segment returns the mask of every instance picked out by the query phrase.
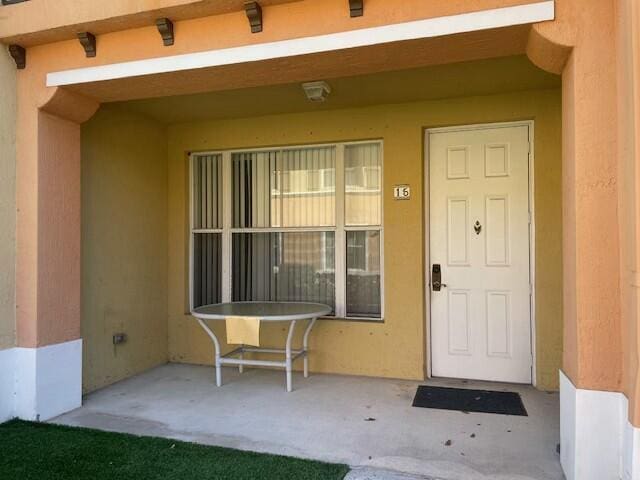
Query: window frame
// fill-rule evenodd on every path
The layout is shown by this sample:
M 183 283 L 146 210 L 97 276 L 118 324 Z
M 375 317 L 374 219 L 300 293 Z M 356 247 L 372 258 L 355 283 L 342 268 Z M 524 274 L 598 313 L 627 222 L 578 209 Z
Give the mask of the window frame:
M 384 242 L 384 141 L 379 139 L 280 146 L 197 151 L 188 152 L 189 238 L 189 276 L 188 281 L 189 309 L 193 312 L 194 237 L 200 233 L 218 233 L 222 235 L 221 302 L 228 302 L 232 301 L 232 237 L 234 233 L 301 232 L 334 232 L 335 252 L 335 316 L 326 316 L 325 319 L 365 322 L 385 322 Z M 232 154 L 242 153 L 291 150 L 330 147 L 335 148 L 335 226 L 234 228 L 232 225 L 233 209 L 232 172 Z M 354 316 L 347 316 L 347 231 L 378 231 L 380 236 L 380 317 Z M 380 225 L 357 225 L 349 226 L 345 224 L 346 191 L 345 184 L 346 171 L 344 153 L 347 146 L 377 143 L 380 147 L 380 188 L 375 191 L 380 191 Z M 221 155 L 222 169 L 222 228 L 210 229 L 194 229 L 194 166 L 195 158 L 206 155 Z M 320 183 L 324 188 L 324 171 L 320 176 Z

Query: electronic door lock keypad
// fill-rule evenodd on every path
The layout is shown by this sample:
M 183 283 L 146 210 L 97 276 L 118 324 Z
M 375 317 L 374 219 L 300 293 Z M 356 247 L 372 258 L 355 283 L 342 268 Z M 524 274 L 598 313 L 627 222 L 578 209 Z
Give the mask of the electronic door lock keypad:
M 440 291 L 443 287 L 447 288 L 447 285 L 442 283 L 441 276 L 441 268 L 440 264 L 433 264 L 432 269 L 432 273 L 431 277 L 432 281 L 432 291 Z

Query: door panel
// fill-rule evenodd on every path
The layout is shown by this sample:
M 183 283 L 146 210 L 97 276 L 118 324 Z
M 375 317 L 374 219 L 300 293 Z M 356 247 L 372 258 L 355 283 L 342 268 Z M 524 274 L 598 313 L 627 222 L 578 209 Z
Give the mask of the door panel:
M 449 354 L 454 355 L 462 354 L 467 355 L 471 355 L 469 311 L 469 292 L 464 290 L 447 290 L 449 302 L 448 315 L 448 323 L 451 327 L 448 329 L 449 337 Z
M 531 346 L 529 244 L 529 131 L 528 126 L 512 126 L 429 132 L 430 224 L 430 262 L 441 266 L 442 288 L 438 291 L 431 290 L 431 337 L 432 375 L 438 376 L 524 383 L 531 383 Z
M 486 238 L 486 266 L 509 266 L 509 243 L 510 239 L 509 220 L 509 198 L 505 195 L 487 195 L 485 212 L 486 224 L 484 227 Z
M 510 309 L 510 292 L 487 291 L 487 302 L 486 317 L 488 325 L 487 334 L 487 353 L 491 356 L 500 356 L 508 358 L 511 356 L 510 341 L 510 324 L 511 320 Z
M 467 233 L 468 217 L 468 198 L 463 197 L 448 198 L 448 227 L 447 231 L 448 245 L 448 263 L 451 265 L 468 265 L 468 237 Z

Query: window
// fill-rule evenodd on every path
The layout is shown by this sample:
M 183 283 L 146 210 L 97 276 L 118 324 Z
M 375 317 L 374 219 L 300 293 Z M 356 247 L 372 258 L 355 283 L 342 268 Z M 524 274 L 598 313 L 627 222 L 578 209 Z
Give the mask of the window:
M 382 142 L 359 142 L 343 144 L 197 154 L 191 155 L 191 303 L 192 307 L 225 301 L 311 301 L 330 305 L 336 317 L 382 319 L 382 196 Z
M 193 306 L 214 303 L 218 303 L 222 301 L 222 213 L 221 209 L 222 199 L 222 154 L 193 156 L 191 167 L 192 171 L 191 194 L 192 202 L 191 214 L 192 236 L 192 257 L 193 261 L 191 279 L 191 293 Z

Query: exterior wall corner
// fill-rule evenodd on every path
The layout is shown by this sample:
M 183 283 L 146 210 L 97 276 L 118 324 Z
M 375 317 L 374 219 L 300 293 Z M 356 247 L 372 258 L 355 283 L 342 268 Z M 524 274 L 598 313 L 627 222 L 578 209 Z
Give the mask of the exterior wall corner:
M 560 370 L 560 418 L 561 464 L 568 480 L 600 480 L 606 478 L 621 478 L 625 480 L 640 480 L 640 430 L 628 421 L 629 403 L 625 395 L 619 392 L 613 392 L 581 389 L 576 387 L 564 373 Z

